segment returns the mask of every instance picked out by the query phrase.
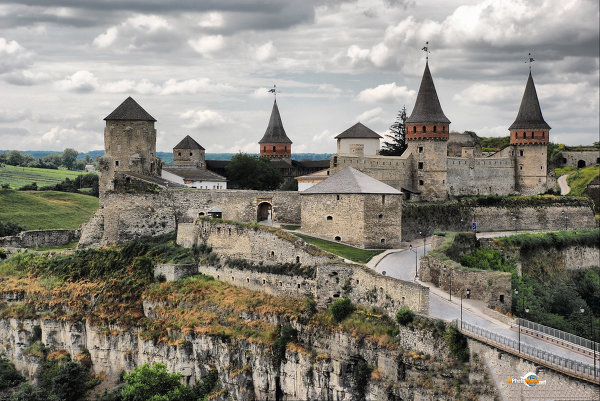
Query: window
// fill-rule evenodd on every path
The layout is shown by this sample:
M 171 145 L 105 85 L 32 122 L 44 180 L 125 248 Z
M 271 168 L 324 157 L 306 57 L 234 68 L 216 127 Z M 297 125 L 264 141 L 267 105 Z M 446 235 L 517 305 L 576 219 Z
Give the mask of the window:
M 182 155 L 181 152 L 178 152 L 178 156 L 181 156 Z
M 340 200 L 340 195 L 336 195 L 336 200 Z
M 267 284 L 266 283 L 266 281 L 264 278 L 262 281 L 263 285 Z
M 380 240 L 380 243 L 383 245 L 385 245 L 386 240 L 383 238 Z
M 424 165 L 424 163 L 422 162 L 418 162 L 418 169 L 422 170 Z
M 385 205 L 385 195 L 382 195 L 382 205 Z
M 275 252 L 274 251 L 270 251 L 270 256 L 273 257 L 275 256 Z
M 424 185 L 424 181 L 423 180 L 419 180 L 419 185 L 422 186 Z
M 335 241 L 341 241 L 341 237 L 339 236 L 335 236 Z
M 534 132 L 531 132 L 531 138 L 534 138 Z
M 326 220 L 327 219 L 329 221 L 333 220 L 333 217 L 331 216 L 327 216 Z
M 524 151 L 523 150 L 519 150 L 519 156 L 524 156 Z
M 424 134 L 425 132 L 426 134 L 427 130 L 426 126 L 423 126 L 422 128 Z
M 502 293 L 499 297 L 499 299 L 500 303 L 504 303 L 504 296 Z
M 248 277 L 245 279 L 247 279 L 247 283 L 251 282 L 250 281 Z
M 297 285 L 298 290 L 299 289 L 301 288 L 301 284 L 299 282 Z
M 418 153 L 423 153 L 423 148 L 424 147 L 420 146 L 418 148 Z
M 433 132 L 436 133 L 437 131 L 437 126 L 433 126 Z
M 119 162 L 117 159 L 115 162 L 115 166 L 119 166 Z
M 205 216 L 205 213 L 204 212 L 200 212 L 199 215 L 200 217 Z
M 287 145 L 286 146 L 285 144 L 284 149 L 287 153 Z
M 337 156 L 334 156 L 333 161 L 333 166 L 336 167 L 337 167 Z M 329 175 L 329 172 L 328 173 Z
M 272 149 L 273 152 L 276 152 L 276 146 L 273 146 Z
M 378 220 L 379 218 L 380 220 L 383 219 L 383 214 L 379 214 L 378 216 Z
M 266 150 L 266 146 L 264 146 L 263 149 L 264 152 L 268 151 Z
M 296 263 L 300 263 L 300 257 L 298 256 L 296 256 Z
M 523 168 L 522 164 L 521 166 L 520 164 L 519 169 L 522 170 Z
M 191 151 L 189 155 L 192 156 L 193 156 L 193 153 Z

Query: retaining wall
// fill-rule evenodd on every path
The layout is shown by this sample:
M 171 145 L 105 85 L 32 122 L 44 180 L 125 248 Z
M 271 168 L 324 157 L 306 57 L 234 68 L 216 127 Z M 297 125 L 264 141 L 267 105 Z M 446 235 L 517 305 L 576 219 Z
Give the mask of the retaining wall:
M 81 231 L 77 230 L 35 230 L 33 231 L 25 231 L 13 236 L 0 237 L 0 247 L 13 248 L 26 248 L 35 247 L 58 246 L 67 244 L 80 238 Z

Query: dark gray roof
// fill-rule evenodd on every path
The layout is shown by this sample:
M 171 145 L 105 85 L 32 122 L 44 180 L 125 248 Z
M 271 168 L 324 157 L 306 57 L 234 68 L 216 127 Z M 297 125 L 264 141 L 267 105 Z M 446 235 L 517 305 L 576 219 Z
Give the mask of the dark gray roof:
M 184 187 L 183 185 L 171 182 L 167 180 L 160 177 L 154 176 L 150 176 L 136 173 L 127 171 L 129 172 L 124 172 L 124 174 L 142 180 L 159 185 L 165 187 Z
M 264 135 L 258 144 L 267 143 L 265 144 L 277 143 L 292 144 L 292 142 L 287 136 L 284 129 L 276 101 L 275 101 L 273 106 L 271 115 L 268 126 Z
M 347 167 L 321 182 L 301 192 L 301 194 L 339 194 L 343 193 L 356 194 L 401 194 L 401 192 L 394 188 L 363 173 L 351 167 Z
M 169 166 L 165 167 L 163 165 L 163 170 L 178 176 L 186 180 L 201 181 L 227 181 L 226 178 L 209 170 L 198 168 L 185 168 Z
M 525 90 L 516 119 L 509 128 L 509 130 L 523 129 L 539 129 L 548 130 L 552 128 L 544 121 L 532 76 L 530 71 Z
M 114 111 L 103 119 L 107 121 L 112 120 L 119 120 L 142 121 L 150 121 L 155 122 L 156 120 L 147 112 L 132 98 L 128 97 Z
M 322 169 L 327 168 L 330 166 L 330 162 L 328 158 L 324 160 L 299 160 L 301 161 L 292 160 L 292 164 L 300 167 L 307 168 L 317 168 Z
M 354 125 L 335 137 L 335 139 L 348 138 L 376 138 L 378 139 L 383 137 L 381 136 L 363 124 L 359 122 Z
M 196 149 L 205 150 L 202 146 L 195 141 L 191 136 L 187 135 L 184 139 L 177 144 L 173 149 Z
M 449 124 L 450 120 L 445 116 L 442 110 L 434 84 L 427 62 L 425 68 L 416 101 L 415 105 L 410 116 L 406 121 L 406 123 L 415 123 L 419 124 L 424 123 L 445 123 Z

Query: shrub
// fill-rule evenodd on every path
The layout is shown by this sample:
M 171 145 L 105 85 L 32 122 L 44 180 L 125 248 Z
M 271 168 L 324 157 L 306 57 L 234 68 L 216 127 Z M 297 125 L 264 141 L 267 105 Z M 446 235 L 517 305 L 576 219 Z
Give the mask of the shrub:
M 414 320 L 415 314 L 415 313 L 408 308 L 403 308 L 398 310 L 395 316 L 397 322 L 402 325 L 406 325 L 410 323 Z
M 355 310 L 355 306 L 351 302 L 349 298 L 343 298 L 333 302 L 330 307 L 330 311 L 332 315 L 334 320 L 338 323 L 342 321 Z
M 20 191 L 37 191 L 38 189 L 37 183 L 36 182 L 32 182 L 34 183 L 28 184 L 23 186 L 18 189 Z
M 125 375 L 125 385 L 121 391 L 122 401 L 143 401 L 147 400 L 174 401 L 190 401 L 195 400 L 192 390 L 181 383 L 181 373 L 169 373 L 165 365 L 160 363 L 155 363 L 152 367 L 147 363 Z
M 372 370 L 372 369 L 365 360 L 361 357 L 354 365 L 352 371 L 352 376 L 354 384 L 354 390 L 357 395 L 359 400 L 364 400 L 365 396 L 366 388 L 368 384 Z
M 281 327 L 279 337 L 275 341 L 272 346 L 273 358 L 273 362 L 274 366 L 278 369 L 281 363 L 281 362 L 285 360 L 285 352 L 287 345 L 290 341 L 295 341 L 297 337 L 297 330 L 290 326 L 286 325 L 286 326 Z
M 44 389 L 37 386 L 33 386 L 26 382 L 20 385 L 17 391 L 12 394 L 9 401 L 49 401 L 48 392 Z
M 450 353 L 451 356 L 462 362 L 467 362 L 469 358 L 468 344 L 465 336 L 457 330 L 457 328 L 453 326 L 449 326 L 446 330 L 444 336 L 447 342 Z
M 4 223 L 0 222 L 0 237 L 9 236 L 15 235 L 26 229 L 15 223 L 10 222 Z
M 13 387 L 25 380 L 23 376 L 18 372 L 13 364 L 8 360 L 0 356 L 0 390 L 7 388 Z

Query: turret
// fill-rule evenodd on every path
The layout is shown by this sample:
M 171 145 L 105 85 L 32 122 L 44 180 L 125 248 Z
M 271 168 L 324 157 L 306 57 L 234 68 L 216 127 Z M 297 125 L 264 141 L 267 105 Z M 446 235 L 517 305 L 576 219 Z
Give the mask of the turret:
M 188 134 L 184 139 L 177 144 L 173 149 L 173 164 L 177 166 L 191 166 L 206 169 L 205 154 L 205 149 Z
M 264 135 L 259 142 L 260 148 L 260 157 L 264 156 L 272 158 L 291 159 L 291 149 L 292 141 L 287 136 L 283 126 L 276 100 L 275 99 L 268 126 Z

